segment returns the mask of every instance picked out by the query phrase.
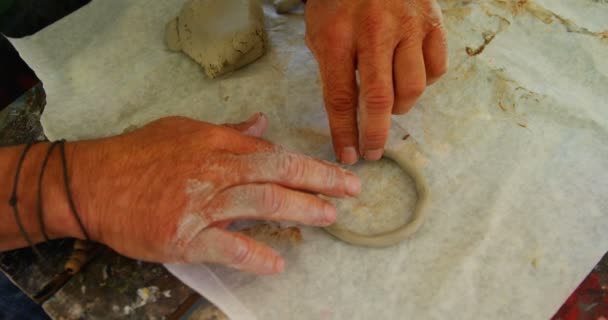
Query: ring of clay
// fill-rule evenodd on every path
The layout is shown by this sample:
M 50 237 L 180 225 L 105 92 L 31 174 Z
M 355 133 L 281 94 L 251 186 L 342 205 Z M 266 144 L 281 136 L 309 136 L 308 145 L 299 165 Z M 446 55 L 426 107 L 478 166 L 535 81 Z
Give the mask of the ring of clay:
M 404 157 L 394 150 L 387 149 L 384 156 L 385 157 L 392 160 L 398 165 L 411 177 L 414 182 L 417 194 L 417 200 L 413 215 L 410 221 L 403 225 L 395 229 L 375 234 L 368 235 L 359 233 L 346 229 L 336 223 L 323 229 L 328 233 L 341 240 L 354 245 L 381 248 L 396 245 L 416 232 L 421 226 L 426 218 L 427 212 L 426 208 L 429 196 L 428 185 L 426 180 L 419 169 L 414 166 L 411 159 Z

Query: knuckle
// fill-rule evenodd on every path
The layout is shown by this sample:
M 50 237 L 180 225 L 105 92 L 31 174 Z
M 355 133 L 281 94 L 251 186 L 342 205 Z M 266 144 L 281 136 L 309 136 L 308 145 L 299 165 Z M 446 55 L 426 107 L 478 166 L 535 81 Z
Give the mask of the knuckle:
M 303 160 L 299 156 L 292 154 L 288 154 L 282 157 L 280 161 L 281 179 L 285 181 L 302 181 L 304 177 L 305 173 L 305 164 Z
M 247 265 L 253 258 L 254 253 L 250 241 L 242 239 L 236 240 L 242 243 L 236 247 L 238 248 L 232 252 L 231 260 L 234 265 Z
M 369 144 L 374 147 L 379 147 L 377 148 L 383 147 L 388 134 L 388 131 L 384 130 L 371 130 L 367 132 L 366 131 L 365 137 Z
M 427 25 L 428 25 L 427 29 L 427 34 L 433 32 L 444 32 L 444 27 L 441 15 L 437 17 L 434 17 L 427 19 Z
M 436 1 L 432 1 L 426 9 L 424 10 L 428 13 L 424 17 L 424 22 L 426 23 L 427 27 L 431 31 L 435 29 L 443 29 L 443 14 L 439 5 Z
M 398 17 L 398 26 L 399 24 L 401 30 L 405 32 L 410 31 L 412 31 L 416 29 L 417 23 L 415 17 L 411 14 L 403 14 Z
M 364 93 L 364 102 L 365 100 L 367 110 L 372 112 L 376 112 L 380 113 L 387 112 L 392 109 L 393 104 L 394 100 L 394 96 L 390 90 L 383 87 L 376 88 L 371 88 Z
M 413 16 L 409 15 L 405 15 L 400 18 L 399 22 L 401 33 L 404 37 L 406 41 L 411 42 L 411 46 L 415 44 L 424 37 L 424 33 L 422 23 L 417 19 Z
M 209 181 L 216 184 L 211 187 L 220 188 L 227 186 L 231 186 L 239 181 L 239 176 L 225 173 L 230 172 L 247 172 L 251 170 L 250 163 L 246 163 L 240 157 L 229 154 L 212 154 L 214 155 L 209 155 L 211 159 L 204 160 L 196 166 L 196 171 L 201 172 L 202 170 Z M 219 148 L 226 147 L 219 144 Z
M 341 16 L 337 16 L 331 23 L 318 28 L 315 30 L 307 30 L 305 36 L 306 43 L 311 50 L 323 52 L 334 52 L 339 48 L 344 47 L 351 42 L 352 27 L 351 24 L 341 18 Z M 331 43 L 331 46 L 326 45 Z
M 284 195 L 278 187 L 273 185 L 265 185 L 262 190 L 261 201 L 262 201 L 262 205 L 268 213 L 273 214 L 279 213 L 284 206 L 286 200 Z
M 370 58 L 374 59 L 374 56 L 385 54 L 386 50 L 393 49 L 389 47 L 392 47 L 397 42 L 395 39 L 398 33 L 396 32 L 387 32 L 383 31 L 381 27 L 374 27 L 378 31 L 367 30 L 360 36 L 358 46 L 358 54 L 361 59 Z
M 200 133 L 204 136 L 204 140 L 213 145 L 217 145 L 222 146 L 227 142 L 228 130 L 225 128 L 217 126 L 213 126 L 203 132 Z
M 422 95 L 426 88 L 426 81 L 414 81 L 416 82 L 412 82 L 408 83 L 401 88 L 398 92 L 398 97 L 404 99 L 409 100 L 412 98 L 416 98 Z
M 332 88 L 330 87 L 326 89 L 330 90 L 329 91 L 326 98 L 326 103 L 328 108 L 332 111 L 338 114 L 345 114 L 350 115 L 356 104 L 356 94 L 352 90 L 344 88 Z
M 370 9 L 370 14 L 366 15 L 362 20 L 361 25 L 363 29 L 363 34 L 368 37 L 375 38 L 380 32 L 385 24 L 385 20 L 382 14 L 377 14 L 377 10 Z
M 324 170 L 326 171 L 324 176 L 325 184 L 325 185 L 329 186 L 333 186 L 336 184 L 337 180 L 337 169 L 327 168 Z

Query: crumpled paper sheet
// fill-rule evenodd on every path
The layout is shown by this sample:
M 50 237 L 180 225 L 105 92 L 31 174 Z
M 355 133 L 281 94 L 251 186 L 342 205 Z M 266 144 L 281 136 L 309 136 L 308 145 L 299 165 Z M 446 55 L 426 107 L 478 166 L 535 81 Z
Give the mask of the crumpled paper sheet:
M 288 267 L 281 276 L 257 277 L 218 267 L 212 269 L 239 301 L 261 319 L 420 319 L 467 318 L 534 319 L 550 317 L 602 256 L 608 242 L 608 76 L 607 2 L 599 1 L 540 0 L 536 2 L 499 0 L 472 1 L 442 0 L 449 40 L 451 68 L 445 78 L 427 90 L 416 108 L 406 116 L 395 118 L 419 143 L 432 196 L 429 220 L 414 237 L 395 247 L 380 250 L 354 247 L 341 243 L 319 229 L 303 228 L 304 241 L 299 248 L 285 252 Z M 331 159 L 331 150 L 316 63 L 303 43 L 304 25 L 301 15 L 277 16 L 267 9 L 267 23 L 273 48 L 260 62 L 219 80 L 207 80 L 200 68 L 183 55 L 167 52 L 162 41 L 165 21 L 177 13 L 182 1 L 96 1 L 34 36 L 12 42 L 44 82 L 49 101 L 42 119 L 49 138 L 81 139 L 113 135 L 163 116 L 178 114 L 215 122 L 239 121 L 254 111 L 263 110 L 272 121 L 268 138 L 302 152 Z M 376 181 L 364 181 L 371 191 L 384 179 L 378 176 Z M 376 189 L 378 199 L 387 191 Z

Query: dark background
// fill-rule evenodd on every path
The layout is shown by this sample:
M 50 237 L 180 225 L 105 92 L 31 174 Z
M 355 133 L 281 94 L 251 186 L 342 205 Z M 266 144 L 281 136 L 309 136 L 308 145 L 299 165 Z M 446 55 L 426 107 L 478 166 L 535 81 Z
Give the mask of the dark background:
M 0 14 L 0 59 L 0 110 L 3 109 L 39 82 L 35 74 L 21 58 L 16 51 L 5 37 L 19 38 L 33 34 L 88 3 L 91 0 L 65 0 L 59 1 L 51 0 L 15 0 L 8 10 Z

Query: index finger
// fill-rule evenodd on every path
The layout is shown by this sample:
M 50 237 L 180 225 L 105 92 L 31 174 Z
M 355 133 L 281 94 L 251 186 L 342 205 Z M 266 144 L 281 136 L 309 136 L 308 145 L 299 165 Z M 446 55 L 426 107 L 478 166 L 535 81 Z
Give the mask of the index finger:
M 319 64 L 321 79 L 323 86 L 323 95 L 326 111 L 328 115 L 330 129 L 335 153 L 339 161 L 346 164 L 354 164 L 358 159 L 358 137 L 357 114 L 357 98 L 358 92 L 355 71 L 355 56 L 354 51 L 347 38 L 340 34 L 333 36 L 338 31 L 328 31 L 328 45 L 323 48 L 317 48 L 315 55 Z
M 359 50 L 358 61 L 358 68 L 360 75 L 360 91 L 359 102 L 360 106 L 359 117 L 361 139 L 360 146 L 363 157 L 367 160 L 375 161 L 380 159 L 384 152 L 384 147 L 387 140 L 390 127 L 391 115 L 394 102 L 393 75 L 393 59 L 394 47 L 390 46 L 390 41 L 379 42 L 371 41 L 371 42 L 363 44 Z
M 235 175 L 238 180 L 237 184 L 256 183 L 273 183 L 311 193 L 320 194 L 336 197 L 355 196 L 359 194 L 361 189 L 361 183 L 358 177 L 350 172 L 333 164 L 296 153 L 289 152 L 276 147 L 275 150 L 271 151 L 238 156 L 239 170 Z

